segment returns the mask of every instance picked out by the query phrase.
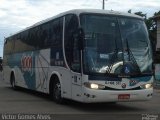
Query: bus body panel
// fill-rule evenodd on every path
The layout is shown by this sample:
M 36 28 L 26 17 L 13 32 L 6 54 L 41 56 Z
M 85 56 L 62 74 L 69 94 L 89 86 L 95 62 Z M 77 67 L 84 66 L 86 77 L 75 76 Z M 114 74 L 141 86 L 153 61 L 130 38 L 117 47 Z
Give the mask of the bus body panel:
M 107 90 L 109 91 L 99 90 L 93 90 L 84 88 L 85 93 L 86 93 L 84 97 L 84 101 L 82 101 L 87 103 L 98 102 L 124 102 L 137 101 L 141 101 L 150 100 L 152 97 L 153 91 L 152 87 L 151 89 L 143 90 L 132 90 L 128 91 L 130 90 L 126 91 L 113 91 Z M 118 99 L 119 94 L 120 95 L 130 95 L 130 97 L 125 99 Z
M 71 98 L 71 81 L 70 70 L 67 69 L 63 67 L 55 66 L 50 66 L 50 61 L 46 61 L 46 60 L 50 60 L 50 49 L 45 49 L 47 50 L 42 50 L 34 52 L 28 52 L 16 54 L 14 56 L 15 58 L 15 56 L 20 59 L 17 59 L 18 65 L 15 64 L 15 67 L 13 64 L 11 67 L 7 66 L 5 66 L 4 71 L 4 80 L 8 83 L 10 84 L 10 80 L 11 72 L 13 72 L 15 76 L 16 87 L 17 86 L 23 87 L 25 88 L 35 90 L 40 92 L 49 93 L 49 87 L 50 79 L 52 75 L 57 75 L 62 85 L 63 90 L 62 90 L 64 94 L 61 94 L 66 98 Z M 32 65 L 26 66 L 30 63 L 27 63 L 31 57 L 32 60 L 33 58 Z M 9 58 L 12 60 L 14 58 Z M 23 61 L 24 63 L 21 62 Z M 66 87 L 63 87 L 64 86 Z
M 88 77 L 87 75 L 83 75 L 82 86 L 76 87 L 71 87 L 75 90 L 74 92 L 76 93 L 74 97 L 72 97 L 72 99 L 80 102 L 90 103 L 103 102 L 111 102 L 130 101 L 142 101 L 149 100 L 152 98 L 153 92 L 153 88 L 147 89 L 134 90 L 134 88 L 136 88 L 142 85 L 149 83 L 153 83 L 153 77 L 148 77 L 148 79 L 138 78 L 138 77 L 135 79 L 142 79 L 145 81 L 140 81 L 135 83 L 131 83 L 134 78 L 122 78 L 122 80 L 119 84 L 113 86 L 113 84 L 109 84 L 108 85 L 108 81 L 100 80 L 90 80 L 88 81 Z M 98 90 L 87 88 L 83 85 L 86 82 L 89 82 L 94 83 L 106 86 L 107 87 L 113 88 L 113 90 Z M 129 99 L 118 99 L 118 96 L 121 95 L 125 95 L 125 94 L 130 96 Z M 126 83 L 126 88 L 124 89 L 122 89 L 122 84 Z M 118 82 L 116 81 L 111 81 L 111 83 L 115 82 L 115 84 Z M 81 92 L 78 91 L 81 90 Z M 131 90 L 126 90 L 129 89 Z M 133 90 L 131 89 L 133 88 Z M 132 88 L 131 87 L 132 85 Z
M 3 66 L 3 80 L 8 84 L 10 84 L 10 76 L 12 71 L 10 67 L 8 66 Z

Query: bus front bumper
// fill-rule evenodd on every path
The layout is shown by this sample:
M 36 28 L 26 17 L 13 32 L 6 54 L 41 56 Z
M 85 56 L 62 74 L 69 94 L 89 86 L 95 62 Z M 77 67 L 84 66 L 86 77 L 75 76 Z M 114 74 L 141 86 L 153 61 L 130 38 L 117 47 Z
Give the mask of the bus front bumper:
M 118 102 L 125 101 L 123 102 L 136 101 L 145 101 L 151 99 L 153 94 L 153 88 L 140 90 L 125 90 L 121 91 L 123 90 L 118 91 L 116 90 L 117 91 L 113 90 L 115 91 L 109 90 L 97 90 L 86 88 L 85 87 L 83 98 L 83 102 L 89 103 L 96 102 Z

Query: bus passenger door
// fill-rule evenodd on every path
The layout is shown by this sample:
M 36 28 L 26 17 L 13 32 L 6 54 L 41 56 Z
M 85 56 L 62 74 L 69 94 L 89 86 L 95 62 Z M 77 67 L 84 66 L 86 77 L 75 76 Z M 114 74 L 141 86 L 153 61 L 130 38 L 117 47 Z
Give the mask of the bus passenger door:
M 72 14 L 70 14 L 65 16 L 65 21 L 64 44 L 65 54 L 67 65 L 70 71 L 70 75 L 71 81 L 70 80 L 71 90 L 71 98 L 78 101 L 81 101 L 82 91 L 82 86 L 81 69 L 81 62 L 79 46 L 78 47 L 79 40 L 77 36 L 78 34 L 77 32 L 79 24 L 77 15 Z
M 78 44 L 78 39 L 74 39 L 72 43 L 72 45 L 70 53 L 70 63 L 69 63 L 71 79 L 71 87 L 72 99 L 79 101 L 82 101 L 82 81 L 81 66 L 81 55 Z
M 72 99 L 79 101 L 81 101 L 82 97 L 82 81 L 81 66 L 81 53 L 79 49 L 78 43 L 79 43 L 78 39 L 74 38 L 72 44 L 73 42 L 71 53 L 71 61 L 70 65 L 71 71 L 71 78 L 72 82 L 71 80 L 72 84 L 71 82 L 72 86 Z

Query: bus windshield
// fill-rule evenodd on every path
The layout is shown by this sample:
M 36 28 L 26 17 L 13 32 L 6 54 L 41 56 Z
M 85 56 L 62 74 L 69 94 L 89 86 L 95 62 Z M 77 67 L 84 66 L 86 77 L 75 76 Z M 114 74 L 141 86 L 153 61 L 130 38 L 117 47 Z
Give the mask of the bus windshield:
M 152 71 L 152 57 L 150 44 L 145 24 L 143 20 L 134 18 L 126 17 L 104 15 L 90 14 L 82 14 L 80 19 L 81 21 L 81 26 L 84 31 L 84 43 L 83 58 L 84 72 L 89 73 L 101 73 L 118 74 L 116 75 L 123 74 L 136 74 L 151 73 Z

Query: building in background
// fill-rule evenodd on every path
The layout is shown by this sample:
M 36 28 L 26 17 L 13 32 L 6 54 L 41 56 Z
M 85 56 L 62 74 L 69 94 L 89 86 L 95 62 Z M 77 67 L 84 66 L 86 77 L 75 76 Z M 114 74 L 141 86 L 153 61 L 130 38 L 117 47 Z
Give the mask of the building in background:
M 156 52 L 156 57 L 155 70 L 155 75 L 156 83 L 159 87 L 160 85 L 160 15 L 153 18 L 156 20 L 157 24 L 157 39 Z
M 158 16 L 156 16 L 155 19 L 157 22 L 157 40 L 156 51 L 160 51 L 160 15 Z

